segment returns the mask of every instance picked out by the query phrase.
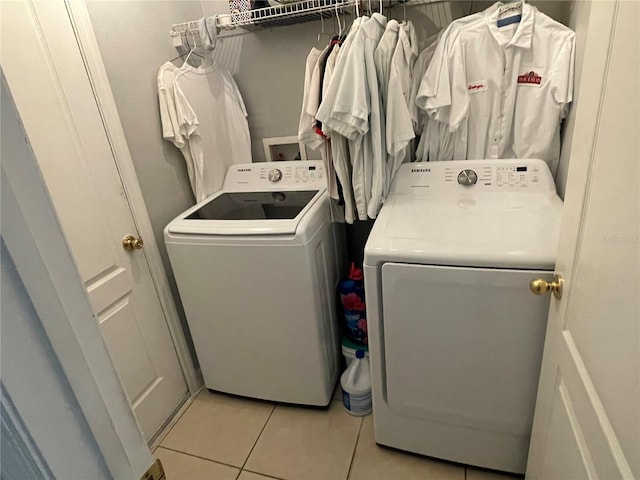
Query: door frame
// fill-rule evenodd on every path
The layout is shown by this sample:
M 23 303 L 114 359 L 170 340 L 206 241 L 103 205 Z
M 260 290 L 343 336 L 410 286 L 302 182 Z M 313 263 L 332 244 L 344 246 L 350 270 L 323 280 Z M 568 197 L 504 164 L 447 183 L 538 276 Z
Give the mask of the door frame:
M 201 389 L 203 382 L 194 364 L 183 327 L 180 319 L 148 214 L 116 105 L 86 5 L 85 0 L 63 0 L 75 33 L 81 55 L 84 59 L 86 71 L 103 121 L 104 127 L 132 214 L 138 232 L 145 240 L 144 252 L 157 293 L 189 392 L 192 397 Z

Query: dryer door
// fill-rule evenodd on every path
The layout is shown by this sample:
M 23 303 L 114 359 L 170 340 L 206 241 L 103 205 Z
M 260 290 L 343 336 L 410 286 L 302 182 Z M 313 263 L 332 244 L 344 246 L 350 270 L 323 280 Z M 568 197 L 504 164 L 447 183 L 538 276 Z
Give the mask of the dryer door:
M 551 278 L 551 273 L 538 271 L 448 267 L 387 263 L 382 268 L 384 355 L 386 374 L 386 399 L 391 408 L 399 413 L 416 418 L 527 437 L 531 429 L 549 303 L 547 298 L 534 296 L 529 291 L 528 283 L 534 277 Z

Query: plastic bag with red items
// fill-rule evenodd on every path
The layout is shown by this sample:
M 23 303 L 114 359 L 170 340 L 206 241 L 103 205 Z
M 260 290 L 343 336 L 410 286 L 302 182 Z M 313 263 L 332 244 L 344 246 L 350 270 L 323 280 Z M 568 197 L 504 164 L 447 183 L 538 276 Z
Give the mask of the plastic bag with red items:
M 348 279 L 343 281 L 339 285 L 339 291 L 346 327 L 346 334 L 348 338 L 354 342 L 364 345 L 368 344 L 367 332 L 366 309 L 362 270 L 356 267 L 354 263 L 351 263 Z

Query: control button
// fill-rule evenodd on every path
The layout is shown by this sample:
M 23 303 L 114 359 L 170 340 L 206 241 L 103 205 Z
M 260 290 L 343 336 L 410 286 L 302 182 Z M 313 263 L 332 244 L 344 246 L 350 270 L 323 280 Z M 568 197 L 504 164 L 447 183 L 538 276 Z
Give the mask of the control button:
M 457 179 L 459 184 L 467 187 L 476 184 L 478 178 L 476 172 L 470 169 L 466 169 L 461 171 L 458 175 Z
M 270 171 L 268 176 L 269 180 L 273 183 L 280 181 L 282 178 L 282 171 L 279 169 L 275 168 Z

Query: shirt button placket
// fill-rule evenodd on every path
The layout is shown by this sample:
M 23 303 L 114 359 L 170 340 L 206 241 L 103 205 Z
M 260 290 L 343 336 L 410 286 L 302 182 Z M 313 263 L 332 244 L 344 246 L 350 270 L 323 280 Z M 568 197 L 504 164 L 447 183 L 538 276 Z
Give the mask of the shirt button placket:
M 511 68 L 507 53 L 505 50 L 503 59 L 504 63 L 503 72 L 500 88 L 500 96 L 498 99 L 498 112 L 492 145 L 493 158 L 499 158 L 499 146 L 503 131 L 502 123 L 504 116 L 504 105 L 506 94 L 505 86 L 508 86 L 508 80 Z
M 496 133 L 493 140 L 494 153 L 496 158 L 499 156 L 501 142 L 504 137 L 504 125 L 503 125 L 505 114 L 505 104 L 507 95 L 507 91 L 510 87 L 510 82 L 512 66 L 512 56 L 509 48 L 506 46 L 504 53 L 504 62 L 503 76 L 501 84 L 501 93 L 499 101 L 499 105 L 498 120 L 496 124 Z

